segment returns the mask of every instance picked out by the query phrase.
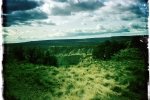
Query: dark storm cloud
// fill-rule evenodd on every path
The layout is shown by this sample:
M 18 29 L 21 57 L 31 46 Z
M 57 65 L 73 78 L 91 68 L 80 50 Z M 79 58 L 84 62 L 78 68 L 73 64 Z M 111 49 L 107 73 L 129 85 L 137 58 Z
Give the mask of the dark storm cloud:
M 4 21 L 4 26 L 9 26 L 18 24 L 22 23 L 26 24 L 26 21 L 30 20 L 39 19 L 46 19 L 47 17 L 47 15 L 41 11 L 39 9 L 39 11 L 35 9 L 34 10 L 20 11 L 13 12 L 12 14 L 4 15 L 3 14 L 3 19 L 5 22 Z
M 86 11 L 95 10 L 105 5 L 101 2 L 96 1 L 92 0 L 94 1 L 85 1 L 77 3 L 68 2 L 69 5 L 68 5 L 63 8 L 61 8 L 57 6 L 53 8 L 52 9 L 52 14 L 55 15 L 70 15 L 72 11 L 73 12 Z M 58 0 L 56 1 L 60 1 L 63 2 L 61 1 L 66 2 L 66 0 Z
M 148 9 L 148 0 L 138 0 L 138 1 L 137 5 L 131 5 L 133 6 L 129 7 L 129 11 L 130 10 L 134 13 L 135 13 L 140 16 L 144 16 L 148 17 L 149 10 Z
M 113 9 L 115 11 L 110 14 L 116 13 L 119 17 L 120 15 L 120 19 L 124 21 L 131 21 L 137 19 L 140 21 L 145 22 L 147 22 L 149 12 L 148 7 L 148 3 L 146 1 L 142 0 L 134 0 L 130 2 L 126 1 L 125 0 L 122 4 L 122 2 L 114 1 L 114 4 Z
M 148 3 L 148 0 L 140 0 L 138 1 Z
M 10 13 L 14 11 L 17 11 L 20 10 L 18 11 L 23 10 L 27 10 L 32 9 L 40 5 L 41 5 L 42 2 L 39 2 L 31 0 L 3 0 L 3 13 L 8 14 L 6 13 Z
M 123 4 L 115 2 L 117 3 L 115 7 L 115 8 L 121 12 L 130 11 L 135 14 L 139 16 L 139 17 L 144 16 L 148 17 L 146 16 L 148 16 L 148 11 L 149 13 L 148 8 L 148 2 L 147 4 L 146 0 L 138 0 L 136 1 L 137 0 L 133 1 L 130 5 L 128 4 Z M 126 3 L 126 1 L 123 2 Z
M 90 1 L 86 2 L 83 2 L 77 3 L 73 5 L 71 5 L 73 8 L 81 10 L 94 10 L 100 7 L 104 6 L 102 2 Z
M 39 10 L 38 12 L 35 8 L 40 6 L 41 4 L 42 6 L 42 2 L 34 0 L 3 0 L 3 26 L 9 26 L 21 23 L 24 23 L 29 20 L 36 19 L 42 19 L 47 18 L 46 14 L 45 14 L 41 11 Z
M 148 11 L 149 13 L 148 8 L 148 4 L 142 3 L 138 3 L 140 4 L 132 6 L 128 9 L 130 10 L 134 13 L 140 16 L 148 16 Z

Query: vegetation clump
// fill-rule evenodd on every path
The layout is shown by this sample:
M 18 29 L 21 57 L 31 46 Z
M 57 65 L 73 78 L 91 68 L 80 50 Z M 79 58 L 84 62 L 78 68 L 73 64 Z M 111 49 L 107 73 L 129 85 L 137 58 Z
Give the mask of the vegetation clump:
M 114 41 L 106 41 L 100 44 L 94 49 L 92 55 L 93 53 L 93 58 L 98 59 L 105 60 L 109 59 L 116 53 L 120 50 L 125 48 L 125 44 L 120 42 Z
M 35 64 L 41 64 L 46 65 L 57 66 L 58 62 L 57 64 L 57 59 L 54 55 L 50 54 L 50 51 L 46 50 L 43 51 L 43 50 L 37 47 L 31 47 L 21 46 L 18 48 L 19 47 L 14 47 L 12 52 L 12 56 L 17 60 L 19 61 L 23 61 Z

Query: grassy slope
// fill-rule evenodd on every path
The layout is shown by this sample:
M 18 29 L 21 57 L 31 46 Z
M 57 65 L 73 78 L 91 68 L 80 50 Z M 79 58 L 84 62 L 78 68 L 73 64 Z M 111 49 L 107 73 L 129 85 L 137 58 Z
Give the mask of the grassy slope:
M 5 90 L 6 100 L 140 100 L 141 93 L 137 93 L 135 92 L 129 91 L 130 85 L 131 84 L 135 81 L 139 80 L 139 77 L 135 77 L 138 75 L 134 75 L 133 72 L 134 69 L 141 68 L 141 70 L 144 66 L 143 62 L 141 60 L 132 58 L 132 60 L 127 59 L 123 61 L 109 60 L 111 61 L 98 61 L 94 60 L 90 57 L 85 57 L 82 62 L 76 65 L 65 66 L 55 67 L 46 66 L 29 64 L 30 63 L 18 63 L 14 61 L 14 62 L 7 63 L 5 66 L 4 79 L 5 77 L 6 85 Z

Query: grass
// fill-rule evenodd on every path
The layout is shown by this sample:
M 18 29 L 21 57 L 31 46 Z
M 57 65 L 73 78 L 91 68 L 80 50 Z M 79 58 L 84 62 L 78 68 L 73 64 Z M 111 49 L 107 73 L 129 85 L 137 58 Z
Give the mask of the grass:
M 59 63 L 57 67 L 39 64 L 32 64 L 28 62 L 13 60 L 8 60 L 4 67 L 4 81 L 5 83 L 4 96 L 6 100 L 145 100 L 144 85 L 145 79 L 144 75 L 146 70 L 144 65 L 144 61 L 138 50 L 134 48 L 130 48 L 122 50 L 116 54 L 109 60 L 97 60 L 93 59 L 92 55 L 92 49 L 78 49 L 76 48 L 71 51 L 71 47 L 66 49 L 62 48 L 62 53 L 56 53 L 56 57 Z M 52 49 L 57 49 L 56 47 Z M 54 52 L 56 51 L 52 50 Z
M 14 69 L 9 69 L 9 72 L 7 72 L 7 79 L 5 80 L 10 80 L 6 83 L 10 83 L 8 85 L 8 90 L 6 90 L 10 92 L 6 95 L 11 95 L 17 99 L 26 100 L 31 99 L 32 96 L 32 100 L 45 100 L 45 98 L 48 98 L 48 100 L 52 99 L 53 100 L 68 100 L 72 99 L 73 100 L 77 100 L 81 99 L 84 100 L 88 100 L 92 99 L 95 95 L 101 95 L 102 98 L 107 97 L 107 95 L 112 95 L 112 94 L 116 95 L 120 95 L 120 93 L 114 92 L 112 89 L 115 87 L 125 88 L 126 87 L 120 85 L 114 80 L 105 78 L 108 74 L 112 74 L 112 72 L 104 70 L 99 67 L 93 66 L 86 67 L 78 66 L 72 66 L 68 68 L 63 67 L 59 68 L 44 66 L 38 66 L 30 64 L 18 64 L 16 65 L 7 65 L 12 68 L 15 66 L 16 68 L 14 74 Z
M 132 75 L 132 72 L 124 69 L 125 68 L 131 64 L 125 65 L 127 64 L 123 62 L 107 61 L 95 61 L 89 58 L 88 58 L 84 60 L 86 61 L 81 62 L 77 65 L 71 65 L 68 67 L 65 66 L 57 67 L 37 65 L 26 63 L 16 63 L 18 62 L 11 63 L 7 63 L 5 67 L 6 67 L 5 78 L 7 84 L 6 85 L 6 92 L 7 98 L 6 100 L 19 100 L 121 100 L 140 100 L 138 96 L 140 96 L 138 94 L 134 93 L 133 94 L 135 95 L 127 95 L 131 94 L 128 88 L 129 84 L 129 81 L 135 78 L 137 78 L 136 77 Z M 119 71 L 115 69 L 120 68 Z M 127 94 L 125 95 L 124 93 L 129 93 Z

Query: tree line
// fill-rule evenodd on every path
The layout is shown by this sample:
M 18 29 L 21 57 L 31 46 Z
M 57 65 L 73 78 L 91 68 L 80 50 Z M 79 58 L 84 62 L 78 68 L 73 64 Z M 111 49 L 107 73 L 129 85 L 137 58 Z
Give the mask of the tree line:
M 136 48 L 140 50 L 141 54 L 141 57 L 142 55 L 145 61 L 145 64 L 148 60 L 148 50 L 147 46 L 148 48 L 147 42 L 148 44 L 148 37 L 144 36 L 134 36 L 136 37 L 131 37 L 133 38 L 129 41 L 130 40 L 126 41 L 114 41 L 116 40 L 110 41 L 108 40 L 102 43 L 101 43 L 93 49 L 92 55 L 94 59 L 108 60 L 110 59 L 121 50 L 129 48 Z
M 45 49 L 44 51 L 39 47 L 31 47 L 21 46 L 17 46 L 13 48 L 11 54 L 13 57 L 14 58 L 19 61 L 24 61 L 35 64 L 41 64 L 46 65 L 57 66 L 57 60 L 56 56 L 51 54 L 50 51 Z

